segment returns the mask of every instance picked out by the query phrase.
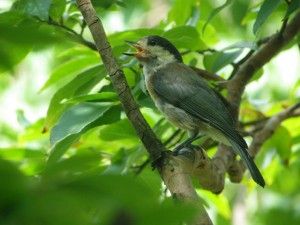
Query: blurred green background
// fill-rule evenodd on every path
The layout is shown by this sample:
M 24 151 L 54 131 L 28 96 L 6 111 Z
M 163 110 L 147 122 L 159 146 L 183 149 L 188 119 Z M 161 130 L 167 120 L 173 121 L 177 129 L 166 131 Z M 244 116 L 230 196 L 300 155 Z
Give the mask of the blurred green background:
M 0 7 L 0 178 L 0 224 L 6 225 L 23 224 L 141 224 L 145 225 L 178 224 L 182 221 L 191 221 L 196 212 L 193 207 L 173 203 L 157 172 L 151 170 L 146 152 L 125 115 L 97 53 L 93 48 L 91 36 L 74 1 L 54 0 L 1 0 Z M 92 0 L 97 12 L 103 23 L 114 52 L 125 73 L 133 94 L 147 120 L 157 135 L 166 143 L 177 129 L 166 122 L 145 93 L 140 68 L 136 61 L 121 54 L 128 49 L 123 40 L 136 40 L 146 35 L 157 34 L 169 39 L 184 53 L 184 63 L 214 72 L 226 79 L 230 77 L 236 63 L 252 49 L 257 50 L 257 41 L 279 31 L 284 17 L 293 17 L 299 10 L 300 1 L 256 1 L 230 0 L 224 1 L 176 0 L 112 0 Z M 274 134 L 263 146 L 256 160 L 268 185 L 263 189 L 256 186 L 247 172 L 241 184 L 226 183 L 225 190 L 218 196 L 204 190 L 195 183 L 199 196 L 204 199 L 210 216 L 216 225 L 300 224 L 300 119 L 296 117 L 284 121 Z M 299 35 L 278 55 L 259 72 L 247 87 L 243 99 L 240 117 L 242 122 L 254 121 L 269 117 L 298 101 L 300 96 L 300 80 Z M 180 139 L 180 135 L 166 146 L 171 149 Z M 215 145 L 207 150 L 209 155 L 213 155 L 216 150 Z M 251 126 L 245 129 L 251 131 Z M 251 142 L 250 136 L 246 141 Z

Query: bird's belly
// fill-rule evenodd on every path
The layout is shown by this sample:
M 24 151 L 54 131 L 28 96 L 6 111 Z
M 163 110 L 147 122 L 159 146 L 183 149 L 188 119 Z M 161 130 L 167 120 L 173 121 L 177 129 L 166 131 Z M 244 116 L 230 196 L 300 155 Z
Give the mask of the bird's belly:
M 196 130 L 197 128 L 194 119 L 191 115 L 187 113 L 183 110 L 172 105 L 167 103 L 159 104 L 160 103 L 156 104 L 157 108 L 162 112 L 167 120 L 174 125 L 182 129 L 187 130 Z
M 158 101 L 154 101 L 157 107 L 163 114 L 168 121 L 175 126 L 182 129 L 187 130 L 190 134 L 199 133 L 206 135 L 217 141 L 224 143 L 226 145 L 230 145 L 228 141 L 224 135 L 221 131 L 215 128 L 208 123 L 201 120 L 195 117 L 181 109 L 167 103 L 162 103 Z

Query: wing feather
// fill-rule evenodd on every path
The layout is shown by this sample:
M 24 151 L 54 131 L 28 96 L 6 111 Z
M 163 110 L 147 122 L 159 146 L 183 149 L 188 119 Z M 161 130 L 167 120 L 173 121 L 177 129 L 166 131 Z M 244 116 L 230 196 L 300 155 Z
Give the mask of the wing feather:
M 197 118 L 208 123 L 215 128 L 219 130 L 224 134 L 226 138 L 229 138 L 237 142 L 242 148 L 248 148 L 247 144 L 237 131 L 236 131 L 234 123 L 229 112 L 222 99 L 216 94 L 214 90 L 209 87 L 208 84 L 191 69 L 186 65 L 179 63 L 170 64 L 158 70 L 153 77 L 153 84 L 154 90 L 161 98 L 175 106 L 182 109 Z

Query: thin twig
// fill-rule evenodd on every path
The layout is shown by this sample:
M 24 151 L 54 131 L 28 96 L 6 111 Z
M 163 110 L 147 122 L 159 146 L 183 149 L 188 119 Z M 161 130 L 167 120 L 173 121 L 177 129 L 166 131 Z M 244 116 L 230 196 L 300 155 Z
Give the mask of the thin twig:
M 55 26 L 62 29 L 67 31 L 68 33 L 72 35 L 73 39 L 74 38 L 80 43 L 88 47 L 93 50 L 96 50 L 97 52 L 97 48 L 95 44 L 83 38 L 82 33 L 78 33 L 72 29 L 66 26 L 55 21 L 50 18 L 48 21 L 39 20 L 42 22 L 46 23 L 50 25 Z M 82 31 L 83 33 L 83 30 Z
M 282 122 L 283 121 L 290 118 L 295 116 L 299 116 L 299 112 L 295 113 L 294 112 L 298 109 L 300 108 L 300 101 L 298 102 L 292 106 L 283 110 L 271 117 L 267 120 L 264 126 L 260 131 L 256 132 L 254 136 L 253 135 L 253 140 L 250 146 L 249 147 L 249 153 L 253 156 L 255 156 L 261 147 L 263 143 L 273 135 L 275 131 Z

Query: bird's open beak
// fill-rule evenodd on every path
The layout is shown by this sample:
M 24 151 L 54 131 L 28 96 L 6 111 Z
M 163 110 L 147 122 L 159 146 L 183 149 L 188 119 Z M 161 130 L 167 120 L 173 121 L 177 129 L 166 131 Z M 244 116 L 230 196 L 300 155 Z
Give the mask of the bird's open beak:
M 140 45 L 138 42 L 126 41 L 125 42 L 125 43 L 132 47 L 133 47 L 138 51 L 134 52 L 124 52 L 123 54 L 125 55 L 138 57 L 140 54 L 144 52 L 144 50 Z

